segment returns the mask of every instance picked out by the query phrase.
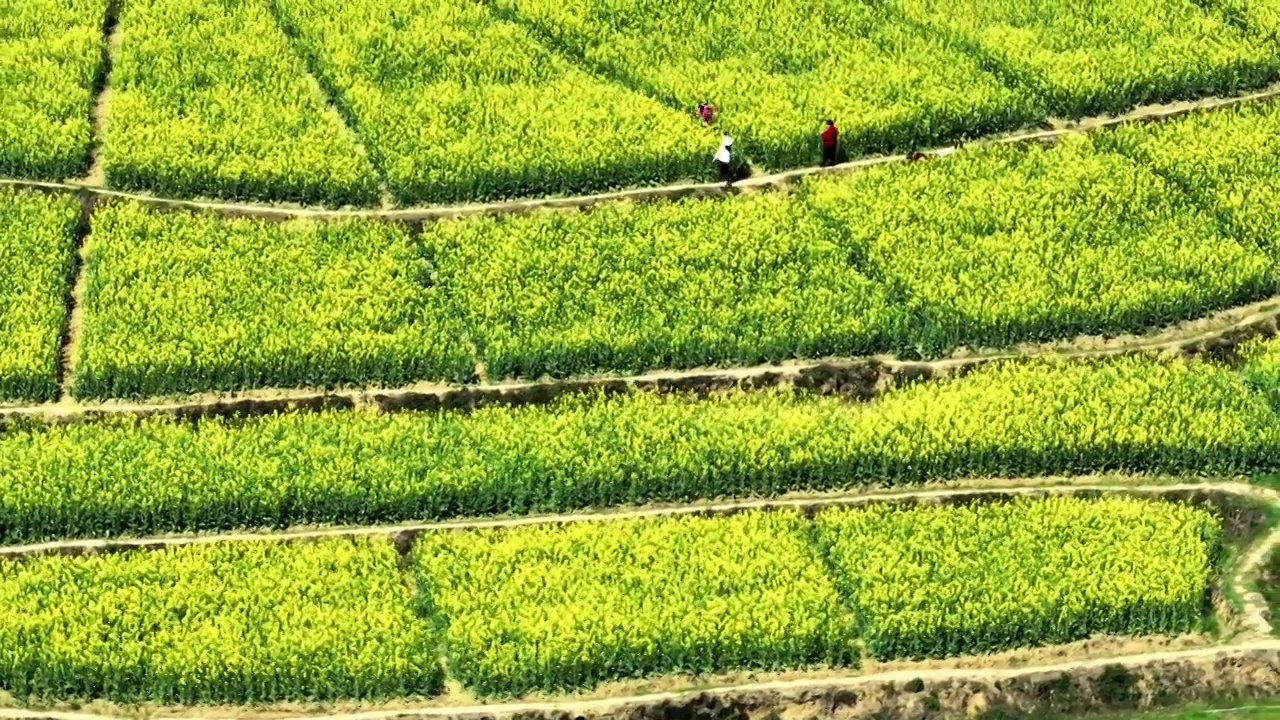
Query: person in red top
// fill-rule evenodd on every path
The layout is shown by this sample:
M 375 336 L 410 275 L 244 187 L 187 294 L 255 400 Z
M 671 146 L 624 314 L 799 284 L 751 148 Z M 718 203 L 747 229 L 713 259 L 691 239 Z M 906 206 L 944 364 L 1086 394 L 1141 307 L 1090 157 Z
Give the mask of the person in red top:
M 834 166 L 837 162 L 838 138 L 839 132 L 832 119 L 825 120 L 825 129 L 821 132 L 822 150 L 822 166 Z

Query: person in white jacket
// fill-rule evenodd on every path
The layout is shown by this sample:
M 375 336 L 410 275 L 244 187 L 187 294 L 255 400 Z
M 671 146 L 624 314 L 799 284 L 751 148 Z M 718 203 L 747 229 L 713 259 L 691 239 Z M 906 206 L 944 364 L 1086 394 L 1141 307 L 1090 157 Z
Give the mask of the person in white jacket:
M 725 135 L 722 140 L 722 145 L 714 157 L 715 162 L 719 170 L 719 175 L 720 179 L 727 186 L 731 185 L 733 180 L 732 171 L 732 153 L 731 149 L 734 141 L 732 137 Z

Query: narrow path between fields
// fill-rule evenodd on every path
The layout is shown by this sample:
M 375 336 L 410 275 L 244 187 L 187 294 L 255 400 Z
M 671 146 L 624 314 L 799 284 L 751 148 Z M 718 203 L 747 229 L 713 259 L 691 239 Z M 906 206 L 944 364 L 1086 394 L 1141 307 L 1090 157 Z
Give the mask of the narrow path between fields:
M 1129 668 L 1151 664 L 1209 658 L 1228 659 L 1259 652 L 1280 653 L 1280 640 L 1272 639 L 1210 647 L 1095 658 L 1025 667 L 905 669 L 871 674 L 783 680 L 585 700 L 519 702 L 393 709 L 321 715 L 288 715 L 289 720 L 410 720 L 414 718 L 448 718 L 456 720 L 489 720 L 527 716 L 560 715 L 567 719 L 588 716 L 644 717 L 626 715 L 624 711 L 638 707 L 668 704 L 681 700 L 774 692 L 794 695 L 807 691 L 818 692 L 879 686 L 888 683 L 903 683 L 918 679 L 929 683 L 949 681 L 998 680 L 1065 673 L 1082 669 L 1118 665 Z M 43 718 L 50 720 L 119 720 L 123 716 L 87 713 L 0 708 L 0 718 L 19 720 Z M 151 720 L 200 720 L 200 715 L 168 717 L 158 715 Z M 264 713 L 263 718 L 280 718 L 280 713 Z M 251 713 L 238 715 L 243 720 L 256 717 Z
M 86 176 L 80 182 L 90 185 L 105 185 L 105 173 L 102 166 L 102 153 L 105 146 L 105 128 L 110 105 L 111 89 L 111 76 L 122 39 L 120 15 L 123 10 L 123 0 L 108 0 L 103 23 L 103 31 L 104 41 L 98 75 L 95 79 L 90 118 L 92 150 Z
M 640 188 L 569 197 L 547 197 L 489 203 L 477 203 L 394 209 L 331 210 L 267 204 L 188 200 L 119 191 L 84 183 L 56 183 L 0 177 L 0 186 L 60 192 L 86 192 L 107 200 L 132 200 L 159 210 L 200 210 L 232 217 L 248 217 L 278 221 L 297 218 L 320 219 L 365 218 L 412 224 L 477 215 L 517 214 L 540 209 L 584 209 L 603 202 L 626 200 L 673 200 L 722 196 L 784 188 L 805 177 L 854 172 L 886 164 L 909 161 L 907 154 L 864 158 L 832 167 L 811 166 L 747 178 L 728 188 L 719 183 L 692 183 Z M 1035 130 L 999 134 L 973 140 L 969 145 L 1039 143 L 1052 144 L 1064 136 L 1084 134 L 1128 124 L 1164 121 L 1192 113 L 1226 108 L 1243 104 L 1269 102 L 1280 96 L 1279 82 L 1254 93 L 1224 98 L 1212 97 L 1194 101 L 1141 106 L 1121 115 L 1088 118 L 1075 122 L 1051 119 L 1046 122 L 1055 129 Z M 961 145 L 947 145 L 920 151 L 927 157 L 944 157 L 957 151 Z

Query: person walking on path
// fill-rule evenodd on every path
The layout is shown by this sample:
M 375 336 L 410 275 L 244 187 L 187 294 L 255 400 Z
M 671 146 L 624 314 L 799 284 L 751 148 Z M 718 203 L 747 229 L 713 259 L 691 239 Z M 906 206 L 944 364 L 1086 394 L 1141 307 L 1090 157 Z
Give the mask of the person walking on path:
M 837 162 L 837 156 L 839 132 L 833 120 L 827 119 L 825 122 L 825 127 L 821 134 L 822 154 L 822 160 L 821 165 L 824 167 L 834 166 Z
M 720 180 L 727 186 L 731 185 L 733 180 L 732 171 L 732 153 L 731 149 L 734 141 L 732 137 L 727 135 L 722 138 L 722 143 L 720 148 L 715 155 L 714 159 L 719 171 Z

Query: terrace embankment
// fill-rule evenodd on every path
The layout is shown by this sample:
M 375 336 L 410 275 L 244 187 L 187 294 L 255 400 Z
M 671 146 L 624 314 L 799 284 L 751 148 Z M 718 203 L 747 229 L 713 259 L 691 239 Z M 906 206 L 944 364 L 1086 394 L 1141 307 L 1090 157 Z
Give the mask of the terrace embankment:
M 871 399 L 888 390 L 916 382 L 957 377 L 991 363 L 1050 357 L 1087 361 L 1130 355 L 1198 357 L 1235 364 L 1238 360 L 1237 347 L 1252 338 L 1280 336 L 1280 295 L 1160 329 L 1147 334 L 1110 337 L 1084 336 L 1064 341 L 1024 344 L 1008 350 L 974 352 L 962 349 L 946 359 L 904 360 L 885 355 L 793 361 L 744 367 L 718 367 L 657 371 L 628 376 L 611 375 L 490 382 L 468 385 L 421 383 L 399 388 L 311 389 L 269 388 L 168 399 L 82 403 L 65 394 L 57 403 L 0 406 L 0 425 L 25 418 L 57 422 L 82 422 L 109 416 L 145 416 L 164 415 L 187 418 L 259 415 L 283 411 L 370 408 L 388 412 L 407 410 L 469 409 L 487 405 L 518 405 L 545 404 L 563 395 L 597 390 L 609 394 L 641 390 L 703 393 L 733 388 L 754 389 L 782 385 L 862 400 Z

